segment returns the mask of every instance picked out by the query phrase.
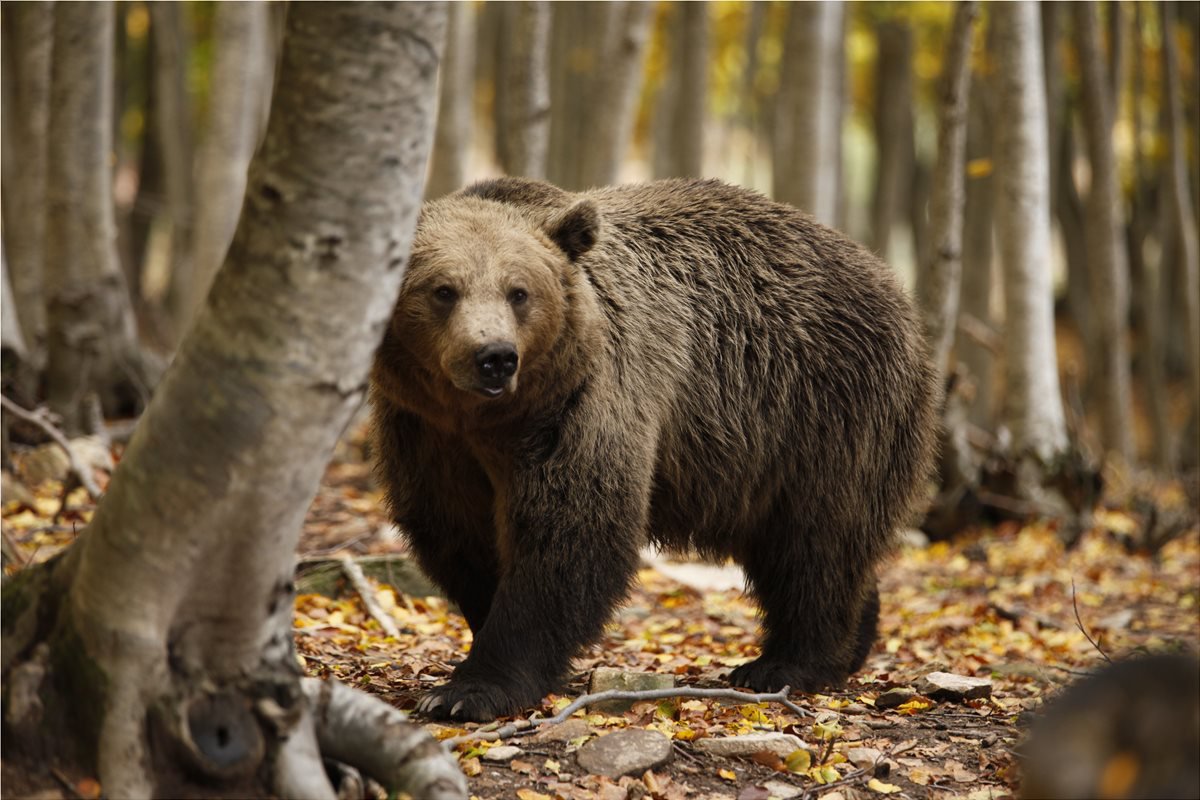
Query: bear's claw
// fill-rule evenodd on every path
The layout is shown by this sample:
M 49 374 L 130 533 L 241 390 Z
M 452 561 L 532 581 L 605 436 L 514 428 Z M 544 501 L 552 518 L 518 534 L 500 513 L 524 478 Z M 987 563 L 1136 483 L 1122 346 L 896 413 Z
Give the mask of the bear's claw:
M 493 683 L 474 679 L 456 680 L 452 679 L 448 683 L 433 689 L 417 705 L 417 712 L 434 718 L 481 722 L 492 721 L 498 717 L 512 715 L 527 706 L 536 704 L 539 698 L 526 699 L 510 689 Z
M 738 667 L 731 672 L 728 679 L 731 686 L 748 688 L 758 692 L 776 692 L 789 686 L 791 691 L 806 692 L 814 692 L 840 682 L 834 678 L 816 676 L 793 662 L 761 658 Z

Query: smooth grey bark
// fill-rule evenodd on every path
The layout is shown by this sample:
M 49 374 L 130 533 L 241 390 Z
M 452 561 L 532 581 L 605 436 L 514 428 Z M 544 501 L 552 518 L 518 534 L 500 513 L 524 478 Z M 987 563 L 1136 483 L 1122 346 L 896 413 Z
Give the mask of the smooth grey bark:
M 886 260 L 889 256 L 889 248 L 893 226 L 907 200 L 912 181 L 915 156 L 914 150 L 912 73 L 913 33 L 908 21 L 896 19 L 879 23 L 876 32 L 878 51 L 876 67 L 875 138 L 877 153 L 876 177 L 871 209 L 871 248 Z
M 822 1 L 791 4 L 789 8 L 776 112 L 773 160 L 773 197 L 808 212 L 827 225 L 835 225 L 839 200 L 839 164 L 842 113 L 841 70 L 838 65 L 844 58 L 844 44 L 842 40 L 844 7 L 841 3 Z
M 970 61 L 977 4 L 971 0 L 960 0 L 957 6 L 945 57 L 939 91 L 938 134 L 938 151 L 930 193 L 929 232 L 931 246 L 918 283 L 931 355 L 938 370 L 944 375 L 950 367 L 950 353 L 955 340 L 961 289 L 965 158 Z
M 1092 383 L 1094 400 L 1099 406 L 1101 421 L 1101 440 L 1106 451 L 1128 461 L 1133 457 L 1130 365 L 1126 340 L 1126 323 L 1129 308 L 1128 269 L 1112 132 L 1114 119 L 1110 79 L 1107 74 L 1100 42 L 1100 23 L 1095 0 L 1086 0 L 1074 5 L 1075 36 L 1081 64 L 1081 99 L 1091 172 L 1091 182 L 1087 203 L 1087 247 L 1096 345 L 1090 353 L 1097 359 L 1088 366 L 1098 374 Z
M 968 164 L 978 165 L 975 171 L 968 170 L 965 190 L 963 264 L 963 274 L 956 356 L 974 385 L 974 397 L 968 412 L 968 421 L 984 430 L 993 430 L 996 358 L 998 354 L 992 344 L 998 342 L 993 311 L 993 264 L 994 172 L 992 129 L 994 124 L 993 97 L 984 75 L 977 74 L 972 77 L 968 112 L 967 153 Z
M 188 307 L 185 317 L 179 321 L 181 331 L 189 323 L 202 303 L 225 256 L 236 227 L 246 183 L 247 170 L 261 133 L 260 111 L 266 94 L 269 98 L 274 74 L 274 52 L 268 45 L 271 38 L 268 4 L 261 2 L 227 2 L 214 6 L 213 59 L 207 130 L 198 153 L 195 233 L 191 275 L 192 285 L 186 289 Z
M 49 573 L 54 584 L 38 600 L 63 603 L 62 613 L 47 616 L 25 606 L 25 614 L 58 623 L 45 638 L 74 664 L 72 698 L 54 700 L 67 707 L 95 709 L 94 725 L 68 728 L 95 749 L 100 779 L 109 797 L 202 796 L 196 784 L 216 786 L 229 795 L 295 794 L 333 798 L 316 747 L 327 718 L 341 720 L 343 734 L 393 711 L 381 702 L 330 689 L 331 706 L 314 705 L 302 687 L 291 635 L 293 561 L 301 523 L 339 434 L 363 399 L 372 354 L 387 324 L 407 262 L 432 134 L 437 66 L 445 27 L 445 8 L 433 3 L 297 3 L 288 12 L 280 78 L 264 144 L 252 161 L 243 211 L 229 254 L 204 305 L 131 441 L 87 532 L 53 567 L 21 573 L 31 582 Z M 409 785 L 396 785 L 399 750 L 339 754 L 358 765 L 384 768 L 389 790 L 421 797 L 466 798 L 466 783 L 452 759 L 434 744 L 408 754 Z M 28 637 L 14 646 L 9 582 L 5 595 L 5 665 L 37 651 Z M 182 765 L 187 764 L 186 787 L 161 783 Z M 71 41 L 76 48 L 105 30 L 94 25 Z M 272 785 L 260 785 L 267 764 L 276 764 Z M 79 9 L 111 9 L 105 4 L 79 4 Z M 348 703 L 360 711 L 347 721 Z
M 643 64 L 655 4 L 622 0 L 618 2 L 581 2 L 557 4 L 554 9 L 551 55 L 551 121 L 548 175 L 551 181 L 569 190 L 612 184 L 617 178 L 631 138 L 644 71 Z
M 46 133 L 50 109 L 50 64 L 53 36 L 53 3 L 6 3 L 1 7 L 3 43 L 4 124 L 2 130 L 4 242 L 9 265 L 15 312 L 27 346 L 27 359 L 35 370 L 43 367 L 46 357 L 46 311 L 43 290 L 43 270 L 45 235 L 45 190 L 47 159 Z
M 439 73 L 439 101 L 434 143 L 429 176 L 424 196 L 430 199 L 442 196 L 461 188 L 465 182 L 473 134 L 475 26 L 475 13 L 471 4 L 454 2 L 448 5 L 448 22 L 445 52 Z
M 170 251 L 170 276 L 166 301 L 166 327 L 171 338 L 177 342 L 191 308 L 191 290 L 196 280 L 194 274 L 193 244 L 196 191 L 192 106 L 187 84 L 188 63 L 191 45 L 186 6 L 180 3 L 157 0 L 148 4 L 152 29 L 151 37 L 156 98 L 154 122 L 157 126 L 159 151 L 162 161 L 163 182 L 166 192 L 166 217 L 169 221 Z
M 709 45 L 709 3 L 680 2 L 674 5 L 666 79 L 658 93 L 656 134 L 662 132 L 656 138 L 655 177 L 701 177 L 704 173 L 704 153 L 707 116 Z
M 18 358 L 23 360 L 28 358 L 28 351 L 15 306 L 15 300 L 9 275 L 8 262 L 3 249 L 3 243 L 0 243 L 0 270 L 2 270 L 2 283 L 0 289 L 2 296 L 0 303 L 0 346 L 4 350 L 13 352 Z
M 1163 34 L 1164 108 L 1168 138 L 1169 160 L 1166 186 L 1176 243 L 1177 263 L 1175 273 L 1178 283 L 1171 288 L 1182 295 L 1187 346 L 1187 374 L 1191 416 L 1184 437 L 1183 463 L 1192 466 L 1200 462 L 1199 445 L 1196 441 L 1200 427 L 1200 245 L 1197 232 L 1196 211 L 1192 199 L 1187 172 L 1186 153 L 1188 145 L 1179 77 L 1178 55 L 1173 35 L 1175 20 L 1174 9 L 1168 2 L 1160 5 Z
M 996 101 L 996 209 L 997 241 L 1005 278 L 1006 316 L 1006 405 L 1003 418 L 1012 433 L 1015 456 L 1032 455 L 1043 464 L 1049 464 L 1066 451 L 1068 442 L 1057 369 L 1050 262 L 1051 258 L 1048 155 L 1045 94 L 1038 10 L 1034 3 L 1022 1 L 992 5 L 996 67 L 994 78 Z
M 132 308 L 116 252 L 116 236 L 109 157 L 111 150 L 113 4 L 109 2 L 55 4 L 46 194 L 45 288 L 48 326 L 48 356 L 46 374 L 46 401 L 61 418 L 68 433 L 83 429 L 81 401 L 86 393 L 96 391 L 110 414 L 138 402 L 127 395 L 144 390 L 151 380 L 138 347 Z
M 496 123 L 504 133 L 498 155 L 502 167 L 507 174 L 541 179 L 546 176 L 550 134 L 550 40 L 552 5 L 545 0 L 522 0 L 518 2 L 501 4 L 509 19 L 507 40 L 502 50 L 499 72 L 505 91 L 505 102 L 496 108 Z

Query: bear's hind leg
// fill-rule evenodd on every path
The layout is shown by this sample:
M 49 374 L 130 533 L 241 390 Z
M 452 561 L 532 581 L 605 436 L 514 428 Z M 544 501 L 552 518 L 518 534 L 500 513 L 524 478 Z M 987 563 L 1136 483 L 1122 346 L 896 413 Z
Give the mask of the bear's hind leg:
M 850 547 L 841 552 L 836 544 L 855 541 L 851 531 L 817 531 L 810 528 L 802 531 L 777 529 L 760 540 L 743 563 L 751 589 L 762 609 L 763 623 L 762 655 L 756 660 L 734 670 L 729 677 L 730 684 L 766 692 L 777 691 L 786 686 L 799 691 L 815 691 L 843 683 L 847 676 L 861 666 L 873 643 L 878 614 L 878 599 L 870 564 L 852 564 L 855 554 Z

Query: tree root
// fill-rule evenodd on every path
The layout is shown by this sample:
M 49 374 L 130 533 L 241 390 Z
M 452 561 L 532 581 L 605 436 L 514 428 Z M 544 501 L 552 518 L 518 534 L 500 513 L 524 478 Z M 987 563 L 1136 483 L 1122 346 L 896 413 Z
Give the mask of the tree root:
M 304 678 L 300 685 L 310 704 L 321 755 L 352 765 L 391 791 L 400 790 L 428 800 L 460 800 L 467 796 L 467 782 L 452 756 L 423 730 L 409 721 L 404 713 L 369 695 L 333 681 Z

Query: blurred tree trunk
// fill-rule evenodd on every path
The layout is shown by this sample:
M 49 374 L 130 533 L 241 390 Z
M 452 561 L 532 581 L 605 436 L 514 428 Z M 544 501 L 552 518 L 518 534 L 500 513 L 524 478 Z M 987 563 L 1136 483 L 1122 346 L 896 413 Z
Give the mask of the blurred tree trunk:
M 746 55 L 745 67 L 741 80 L 741 91 L 737 99 L 740 121 L 750 135 L 750 147 L 746 155 L 746 164 L 744 170 L 744 183 L 751 184 L 755 176 L 756 166 L 760 158 L 762 144 L 768 127 L 764 118 L 764 103 L 758 78 L 761 68 L 760 45 L 766 25 L 768 4 L 763 0 L 750 0 L 742 5 L 747 16 L 746 29 L 743 45 Z
M 1067 450 L 1068 443 L 1057 370 L 1050 261 L 1051 257 L 1047 125 L 1039 14 L 1036 4 L 1024 1 L 992 5 L 996 61 L 996 207 L 997 241 L 1005 273 L 1006 321 L 1006 405 L 1004 418 L 1013 435 L 1014 454 L 1021 458 L 1030 456 L 1048 466 Z
M 961 288 L 965 153 L 971 51 L 977 4 L 971 0 L 959 0 L 944 60 L 939 90 L 938 129 L 938 151 L 930 194 L 929 234 L 932 245 L 919 275 L 918 285 L 924 313 L 926 333 L 935 365 L 943 376 L 950 369 L 950 351 L 954 344 Z
M 197 172 L 196 218 L 192 275 L 194 282 L 188 289 L 189 309 L 179 328 L 184 330 L 201 305 L 224 258 L 235 230 L 245 189 L 248 165 L 260 138 L 260 111 L 264 94 L 270 95 L 274 72 L 268 4 L 260 2 L 228 2 L 214 6 L 213 58 L 207 132 L 200 148 Z
M 195 283 L 193 253 L 194 202 L 197 196 L 194 173 L 193 116 L 187 81 L 187 74 L 191 43 L 186 4 L 156 0 L 148 3 L 154 34 L 152 44 L 157 105 L 155 114 L 166 197 L 166 219 L 169 223 L 169 280 L 163 319 L 167 333 L 173 343 L 177 342 L 190 308 L 190 290 Z
M 704 173 L 704 149 L 707 114 L 709 49 L 709 3 L 677 3 L 673 10 L 676 15 L 671 30 L 666 81 L 658 94 L 659 125 L 664 135 L 658 140 L 655 157 L 655 177 L 701 177 Z
M 1133 457 L 1130 366 L 1126 339 L 1128 312 L 1128 271 L 1112 133 L 1114 118 L 1111 89 L 1112 79 L 1107 75 L 1100 40 L 1100 23 L 1095 0 L 1075 4 L 1075 36 L 1081 64 L 1082 108 L 1092 176 L 1087 205 L 1087 246 L 1095 323 L 1097 361 L 1089 363 L 1089 368 L 1097 371 L 1097 380 L 1092 382 L 1101 417 L 1101 440 L 1106 451 L 1118 455 L 1127 462 Z
M 23 362 L 28 359 L 28 351 L 15 305 L 15 299 L 11 284 L 7 259 L 1 241 L 0 244 L 0 270 L 2 270 L 2 300 L 0 300 L 0 348 L 5 352 L 4 361 L 5 372 L 8 373 L 8 352 Z M 23 397 L 17 400 L 18 404 L 23 404 L 29 401 Z M 9 391 L 6 385 L 5 392 Z
M 956 349 L 957 359 L 974 385 L 974 397 L 968 413 L 969 422 L 984 430 L 994 430 L 995 373 L 996 353 L 992 346 L 998 341 L 992 309 L 993 277 L 993 226 L 995 191 L 992 133 L 995 118 L 991 88 L 983 75 L 975 74 L 972 79 L 968 115 L 967 149 L 968 171 L 965 192 L 962 300 Z
M 912 77 L 913 35 L 911 27 L 906 20 L 892 19 L 880 23 L 876 30 L 878 49 L 876 68 L 875 122 L 875 140 L 877 151 L 877 170 L 871 210 L 871 248 L 887 261 L 890 255 L 891 234 L 901 209 L 908 204 L 915 162 Z
M 497 73 L 506 92 L 505 101 L 496 108 L 496 125 L 505 134 L 499 140 L 498 156 L 502 167 L 507 174 L 540 179 L 546 177 L 550 130 L 550 79 L 549 62 L 552 5 L 545 0 L 522 0 L 519 2 L 501 4 L 510 21 L 506 28 L 510 31 Z
M 835 225 L 839 201 L 839 164 L 842 113 L 841 70 L 838 65 L 844 57 L 843 24 L 844 7 L 840 2 L 817 1 L 789 5 L 775 122 L 776 126 L 773 157 L 773 194 L 775 198 L 808 212 L 827 225 Z
M 1184 466 L 1193 467 L 1200 463 L 1200 445 L 1197 441 L 1200 436 L 1200 246 L 1198 242 L 1196 218 L 1187 174 L 1186 155 L 1188 144 L 1179 78 L 1179 66 L 1174 33 L 1175 21 L 1174 8 L 1168 3 L 1163 3 L 1161 16 L 1163 35 L 1164 108 L 1168 138 L 1169 160 L 1167 172 L 1167 190 L 1175 240 L 1177 284 L 1170 288 L 1181 295 L 1185 313 L 1187 352 L 1187 375 L 1191 415 L 1183 439 L 1185 448 L 1180 458 Z
M 424 195 L 431 200 L 461 188 L 465 182 L 473 134 L 475 31 L 475 11 L 470 3 L 453 2 L 448 5 L 448 21 L 445 52 L 439 74 L 439 102 L 430 173 Z
M 321 755 L 353 763 L 394 793 L 437 798 L 466 798 L 466 782 L 451 757 L 392 707 L 343 686 L 300 679 L 291 632 L 294 552 L 302 520 L 340 432 L 363 399 L 372 352 L 392 311 L 418 212 L 436 99 L 435 78 L 445 19 L 440 3 L 296 3 L 289 11 L 278 94 L 264 144 L 251 168 L 243 218 L 210 297 L 179 350 L 174 367 L 142 420 L 88 529 L 63 556 L 22 572 L 4 585 L 4 672 L 7 695 L 5 722 L 6 745 L 17 741 L 33 759 L 51 748 L 92 759 L 107 796 L 262 796 L 335 798 Z M 110 44 L 110 29 L 96 23 L 68 31 L 73 51 Z M 111 5 L 74 4 L 63 17 L 111 16 Z M 73 665 L 42 681 L 48 665 Z
M 3 45 L 3 119 L 2 134 L 4 243 L 10 269 L 15 312 L 25 339 L 27 364 L 36 372 L 44 367 L 46 356 L 46 315 L 43 282 L 45 235 L 45 189 L 47 162 L 46 135 L 50 106 L 50 69 L 53 34 L 53 5 L 49 3 L 6 3 L 1 6 Z
M 51 409 L 63 418 L 65 428 L 74 433 L 83 425 L 81 400 L 88 391 L 97 392 L 108 415 L 131 415 L 140 408 L 154 378 L 138 346 L 134 318 L 115 247 L 115 225 L 109 157 L 111 150 L 112 51 L 113 7 L 109 2 L 55 4 L 46 193 L 46 254 L 45 285 L 48 319 L 48 356 L 45 397 Z

